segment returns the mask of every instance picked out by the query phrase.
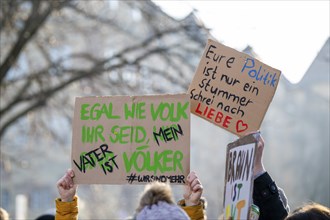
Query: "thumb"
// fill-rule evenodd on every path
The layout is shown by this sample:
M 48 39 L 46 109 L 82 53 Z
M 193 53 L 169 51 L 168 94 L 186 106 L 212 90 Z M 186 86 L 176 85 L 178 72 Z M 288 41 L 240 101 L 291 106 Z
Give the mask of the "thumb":
M 184 193 L 183 196 L 185 200 L 189 199 L 189 198 L 191 194 L 191 189 L 189 185 L 185 184 L 184 187 L 185 191 L 184 189 Z

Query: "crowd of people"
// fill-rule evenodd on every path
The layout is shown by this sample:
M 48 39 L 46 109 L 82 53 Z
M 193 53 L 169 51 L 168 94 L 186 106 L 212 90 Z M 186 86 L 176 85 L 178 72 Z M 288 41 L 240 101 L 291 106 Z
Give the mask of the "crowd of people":
M 207 219 L 206 210 L 206 199 L 202 197 L 203 189 L 202 183 L 195 172 L 191 172 L 187 177 L 187 183 L 184 188 L 183 198 L 175 205 L 170 185 L 163 183 L 152 183 L 147 185 L 138 205 L 136 211 L 130 219 L 185 219 L 200 220 Z M 253 173 L 254 177 L 253 200 L 253 204 L 257 206 L 260 211 L 259 220 L 330 220 L 330 213 L 329 208 L 316 203 L 310 203 L 295 210 L 290 214 L 290 210 L 287 197 L 282 189 L 276 185 L 276 183 L 265 169 L 263 164 L 262 157 L 264 149 L 264 138 L 256 131 L 255 136 L 257 142 L 257 146 Z M 61 220 L 77 219 L 78 213 L 78 197 L 76 196 L 77 186 L 73 183 L 74 172 L 70 168 L 66 173 L 57 183 L 60 198 L 56 199 L 56 219 Z
M 206 211 L 207 205 L 206 199 L 202 196 L 203 192 L 203 185 L 195 172 L 190 172 L 186 179 L 187 184 L 184 185 L 183 199 L 176 203 L 173 196 L 171 186 L 167 183 L 154 182 L 147 185 L 140 199 L 135 212 L 126 219 L 147 220 L 161 219 L 184 220 L 188 219 L 197 220 L 207 219 Z M 257 146 L 253 173 L 254 177 L 253 198 L 253 204 L 259 208 L 259 220 L 330 220 L 330 208 L 317 203 L 309 203 L 297 208 L 290 213 L 288 201 L 283 189 L 277 186 L 275 182 L 265 168 L 262 159 L 264 148 L 264 140 L 259 132 L 253 133 L 257 142 Z M 74 220 L 78 219 L 78 206 L 77 185 L 73 182 L 74 175 L 74 171 L 70 169 L 58 180 L 57 185 L 59 196 L 55 201 L 56 205 L 56 209 L 55 220 Z M 9 219 L 9 215 L 5 210 L 0 208 L 0 220 L 5 220 Z M 40 216 L 37 220 L 49 220 L 54 219 L 54 216 Z M 227 220 L 221 215 L 218 220 Z
M 0 207 L 0 220 L 8 220 L 12 219 L 9 214 L 6 210 Z M 43 214 L 39 216 L 34 220 L 55 220 L 55 215 L 53 214 Z

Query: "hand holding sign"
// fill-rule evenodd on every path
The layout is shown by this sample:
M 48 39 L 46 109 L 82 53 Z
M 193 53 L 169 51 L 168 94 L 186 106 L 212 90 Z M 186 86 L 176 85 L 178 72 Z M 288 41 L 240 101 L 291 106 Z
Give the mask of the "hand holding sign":
M 187 183 L 185 186 L 185 192 L 183 196 L 185 200 L 185 205 L 188 206 L 192 206 L 197 205 L 201 202 L 200 201 L 203 191 L 203 187 L 200 181 L 195 172 L 192 171 L 187 177 Z
M 68 169 L 68 170 L 62 178 L 58 180 L 57 185 L 58 190 L 62 202 L 71 202 L 74 198 L 75 194 L 76 196 L 77 185 L 73 183 L 74 172 L 72 169 Z
M 264 140 L 260 133 L 261 132 L 258 132 L 254 133 L 254 136 L 258 142 L 257 145 L 256 149 L 256 153 L 254 165 L 253 172 L 254 179 L 259 176 L 265 172 L 265 170 L 262 159 L 264 148 Z
M 260 131 L 254 131 L 246 134 L 246 136 L 252 134 L 257 141 L 256 152 L 254 164 L 253 173 L 254 179 L 256 178 L 265 172 L 266 172 L 264 167 L 262 159 L 264 148 L 264 140 L 262 136 Z

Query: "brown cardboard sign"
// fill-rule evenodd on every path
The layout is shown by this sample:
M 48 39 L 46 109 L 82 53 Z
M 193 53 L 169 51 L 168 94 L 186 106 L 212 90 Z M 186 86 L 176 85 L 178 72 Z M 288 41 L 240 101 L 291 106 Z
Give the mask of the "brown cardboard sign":
M 209 39 L 192 82 L 188 91 L 191 101 L 191 112 L 196 115 L 209 121 L 241 137 L 248 132 L 259 130 L 264 117 L 275 92 L 280 78 L 281 72 L 244 53 L 239 52 L 231 48 Z
M 76 97 L 73 126 L 72 153 L 72 166 L 75 173 L 75 182 L 79 184 L 145 184 L 156 180 L 176 184 L 184 184 L 190 169 L 190 100 L 188 94 L 180 94 L 176 95 L 132 96 Z
M 229 219 L 230 217 L 234 220 L 239 219 L 249 219 L 250 211 L 250 207 L 252 203 L 253 181 L 253 171 L 255 155 L 257 145 L 257 141 L 251 133 L 250 135 L 243 137 L 232 143 L 227 146 L 226 169 L 225 178 L 224 201 L 224 211 L 225 219 Z

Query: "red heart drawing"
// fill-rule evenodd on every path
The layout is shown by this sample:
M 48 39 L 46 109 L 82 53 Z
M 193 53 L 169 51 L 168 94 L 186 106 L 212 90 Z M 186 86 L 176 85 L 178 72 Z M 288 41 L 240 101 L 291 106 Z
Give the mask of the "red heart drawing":
M 248 129 L 248 124 L 244 123 L 242 120 L 238 120 L 236 124 L 236 131 L 239 133 L 244 131 Z

